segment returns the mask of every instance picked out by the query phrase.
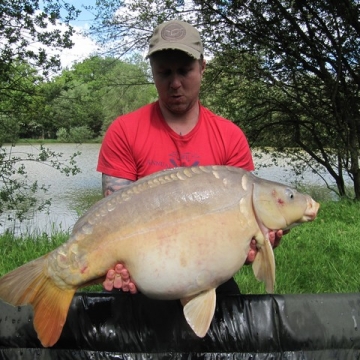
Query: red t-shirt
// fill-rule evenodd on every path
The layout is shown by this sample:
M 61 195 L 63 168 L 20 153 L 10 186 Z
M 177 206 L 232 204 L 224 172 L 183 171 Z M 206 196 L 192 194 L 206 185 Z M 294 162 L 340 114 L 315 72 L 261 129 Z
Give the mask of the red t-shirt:
M 230 121 L 214 114 L 209 110 L 201 105 L 199 119 L 195 127 L 187 134 L 182 136 L 173 131 L 164 120 L 158 102 L 154 102 L 128 114 L 119 117 L 111 124 L 106 133 L 99 154 L 97 170 L 107 175 L 134 181 L 145 176 L 161 170 L 182 166 L 213 165 L 228 165 L 240 167 L 249 171 L 254 170 L 253 160 L 246 137 L 239 127 Z

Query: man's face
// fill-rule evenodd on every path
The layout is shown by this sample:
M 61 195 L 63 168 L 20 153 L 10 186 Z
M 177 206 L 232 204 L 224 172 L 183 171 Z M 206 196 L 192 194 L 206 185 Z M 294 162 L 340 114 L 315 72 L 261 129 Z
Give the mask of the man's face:
M 176 50 L 164 50 L 153 54 L 150 59 L 154 81 L 158 92 L 160 104 L 172 113 L 180 115 L 185 113 L 193 106 L 197 103 L 199 94 L 202 76 L 205 68 L 205 62 L 197 60 L 191 57 L 184 52 Z

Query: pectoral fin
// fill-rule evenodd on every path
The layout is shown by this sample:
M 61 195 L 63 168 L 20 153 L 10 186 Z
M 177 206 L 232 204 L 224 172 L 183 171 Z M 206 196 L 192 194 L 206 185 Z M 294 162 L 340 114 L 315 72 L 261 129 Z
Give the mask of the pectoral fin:
M 190 299 L 182 299 L 181 302 L 185 304 L 183 310 L 186 320 L 197 336 L 201 337 L 205 336 L 210 326 L 214 314 L 216 302 L 216 296 L 215 289 L 211 289 L 201 293 Z
M 252 265 L 252 267 L 255 277 L 260 281 L 265 282 L 265 288 L 268 293 L 274 293 L 275 275 L 275 261 L 274 256 L 273 249 L 269 240 L 265 239 L 263 246 L 260 247 L 258 252 Z

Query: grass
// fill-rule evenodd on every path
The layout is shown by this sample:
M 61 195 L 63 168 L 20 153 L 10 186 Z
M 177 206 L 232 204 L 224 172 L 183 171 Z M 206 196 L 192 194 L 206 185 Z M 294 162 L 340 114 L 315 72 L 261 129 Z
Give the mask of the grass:
M 14 237 L 11 233 L 6 233 L 0 236 L 0 275 L 2 275 L 9 271 L 43 255 L 59 246 L 67 240 L 70 234 L 63 232 L 59 232 L 49 236 L 45 233 L 35 237 L 29 235 L 22 237 Z
M 88 209 L 95 203 L 103 198 L 101 191 L 101 189 L 88 189 L 90 190 L 85 190 L 83 191 L 79 194 L 71 194 L 71 198 L 68 199 L 69 205 L 70 203 L 70 208 L 74 210 L 77 213 L 79 217 L 85 213 L 87 209 Z
M 345 201 L 324 201 L 321 205 L 318 217 L 314 222 L 301 225 L 291 230 L 289 234 L 284 236 L 279 247 L 275 250 L 276 270 L 276 285 L 275 292 L 281 294 L 312 293 L 347 293 L 360 291 L 360 237 L 359 233 L 360 225 L 360 203 Z M 45 234 L 33 237 L 14 238 L 11 234 L 0 235 L 0 275 L 9 271 L 52 250 L 68 239 L 68 233 L 60 232 L 50 236 Z M 263 284 L 257 281 L 252 273 L 252 266 L 244 266 L 235 276 L 242 293 L 247 294 L 265 293 Z M 92 291 L 102 289 L 98 286 L 87 288 Z

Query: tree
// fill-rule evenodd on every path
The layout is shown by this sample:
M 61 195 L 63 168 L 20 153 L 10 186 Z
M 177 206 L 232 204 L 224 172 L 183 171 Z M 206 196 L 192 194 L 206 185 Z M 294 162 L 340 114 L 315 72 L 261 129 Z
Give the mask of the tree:
M 71 140 L 69 134 L 76 127 L 86 127 L 92 131 L 93 137 L 100 137 L 108 126 L 117 116 L 133 110 L 154 100 L 156 95 L 155 86 L 148 81 L 148 68 L 136 57 L 130 61 L 122 61 L 111 57 L 103 58 L 94 56 L 74 65 L 72 69 L 67 69 L 59 76 L 53 79 L 51 84 L 46 84 L 45 88 L 49 105 L 46 112 L 46 117 L 50 119 L 53 127 L 57 130 L 61 128 L 62 137 Z
M 359 150 L 360 146 L 359 95 L 360 75 L 359 71 L 360 9 L 359 0 L 317 0 L 309 2 L 295 0 L 253 1 L 196 0 L 184 2 L 164 2 L 159 0 L 122 2 L 100 0 L 98 6 L 98 19 L 102 21 L 102 27 L 93 26 L 92 32 L 98 34 L 101 41 L 112 40 L 119 53 L 126 53 L 135 49 L 144 49 L 147 39 L 155 25 L 165 20 L 176 18 L 185 19 L 194 24 L 202 33 L 206 50 L 214 57 L 222 58 L 221 62 L 229 64 L 229 71 L 240 70 L 235 59 L 243 59 L 244 54 L 256 60 L 248 70 L 241 73 L 242 85 L 256 83 L 261 91 L 255 96 L 251 93 L 240 98 L 234 93 L 222 94 L 223 100 L 241 103 L 244 109 L 232 109 L 242 116 L 240 120 L 253 146 L 261 145 L 267 137 L 271 139 L 277 134 L 280 149 L 284 149 L 284 144 L 292 146 L 292 156 L 303 159 L 303 163 L 318 171 L 323 167 L 334 178 L 340 197 L 347 194 L 344 175 L 348 175 L 352 181 L 356 200 L 360 200 Z M 231 76 L 223 66 L 217 70 Z
M 35 103 L 37 103 L 39 99 L 36 94 L 36 83 L 39 79 L 39 77 L 36 70 L 24 62 L 17 61 L 11 68 L 11 71 L 7 75 L 16 86 L 7 89 L 0 101 L 0 127 L 4 130 L 0 132 L 0 144 L 7 142 L 12 143 L 16 141 L 19 135 L 26 124 L 34 116 Z M 7 87 L 5 83 L 3 87 Z
M 258 116 L 251 119 L 253 129 L 257 134 L 271 130 L 279 135 L 283 146 L 291 129 L 291 143 L 301 148 L 308 156 L 304 158 L 317 170 L 315 163 L 324 167 L 336 182 L 338 191 L 341 196 L 346 195 L 344 172 L 348 174 L 352 180 L 356 199 L 360 200 L 359 143 L 359 101 L 358 90 L 360 79 L 358 70 L 359 58 L 359 1 L 315 1 L 311 2 L 287 1 L 229 3 L 227 7 L 219 7 L 217 3 L 205 1 L 199 2 L 207 23 L 217 23 L 228 27 L 227 41 L 221 41 L 220 51 L 227 51 L 231 48 L 261 55 L 262 62 L 258 68 L 258 79 L 276 90 L 261 97 L 262 104 L 258 109 Z M 304 154 L 297 151 L 299 158 Z M 280 96 L 271 96 L 275 93 Z
M 25 127 L 37 127 L 36 116 L 40 110 L 39 104 L 43 104 L 37 85 L 52 71 L 58 71 L 60 63 L 58 55 L 50 50 L 55 51 L 62 48 L 72 48 L 71 37 L 74 31 L 68 22 L 77 16 L 78 12 L 73 6 L 59 0 L 46 0 L 42 2 L 43 6 L 40 10 L 40 2 L 36 0 L 14 1 L 5 0 L 0 3 L 0 40 L 1 44 L 0 57 L 0 215 L 9 210 L 16 210 L 17 214 L 21 219 L 29 207 L 36 206 L 41 209 L 45 204 L 38 204 L 34 195 L 42 186 L 36 183 L 30 184 L 26 182 L 26 161 L 36 161 L 48 164 L 67 174 L 76 173 L 78 169 L 73 161 L 76 154 L 67 162 L 56 160 L 63 154 L 55 154 L 51 150 L 41 147 L 37 156 L 29 154 L 25 157 L 14 155 L 12 146 L 3 147 L 5 141 L 14 144 Z M 62 21 L 64 31 L 60 31 L 58 25 Z
M 134 110 L 157 99 L 157 93 L 154 85 L 149 78 L 149 66 L 145 63 L 136 55 L 133 58 L 125 62 L 117 60 L 116 66 L 107 74 L 107 84 L 102 101 L 104 108 L 104 120 L 102 128 L 103 132 L 105 132 L 110 123 L 118 116 Z

